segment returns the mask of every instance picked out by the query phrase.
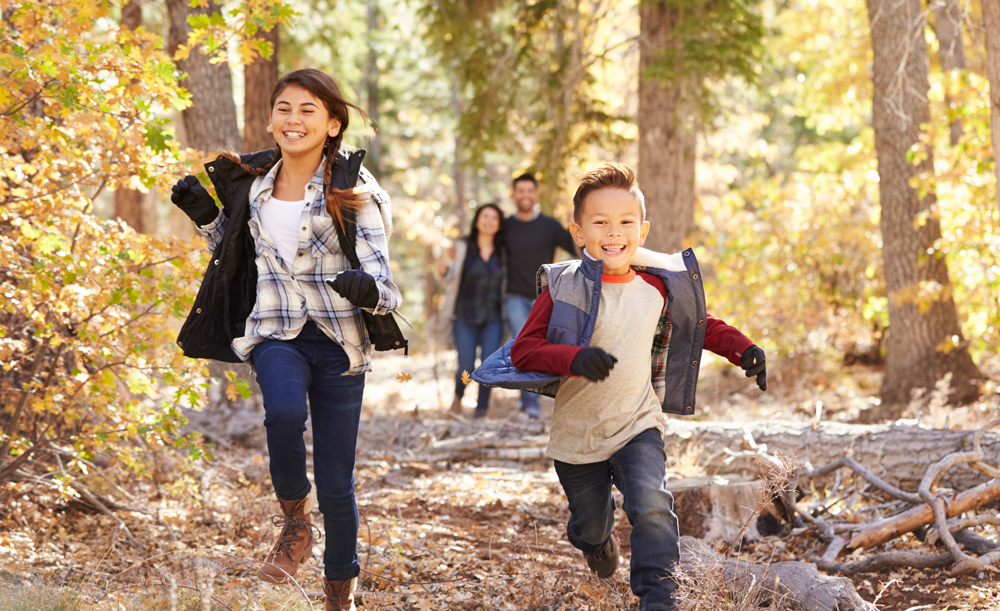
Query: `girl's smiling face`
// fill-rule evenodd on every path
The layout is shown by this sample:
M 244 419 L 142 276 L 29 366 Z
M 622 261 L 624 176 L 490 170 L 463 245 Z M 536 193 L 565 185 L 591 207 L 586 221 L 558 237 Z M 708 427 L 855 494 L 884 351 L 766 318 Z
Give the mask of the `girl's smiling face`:
M 321 151 L 328 137 L 335 137 L 340 133 L 341 121 L 331 116 L 323 102 L 304 88 L 290 84 L 279 93 L 271 110 L 270 122 L 267 129 L 274 137 L 284 156 L 297 156 Z

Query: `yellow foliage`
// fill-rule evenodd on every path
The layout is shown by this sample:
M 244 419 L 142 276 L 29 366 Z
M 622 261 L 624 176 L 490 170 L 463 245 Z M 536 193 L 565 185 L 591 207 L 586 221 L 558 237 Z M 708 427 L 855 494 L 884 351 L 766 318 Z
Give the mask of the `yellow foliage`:
M 180 86 L 178 73 L 159 36 L 144 30 L 118 29 L 106 10 L 113 5 L 95 0 L 81 2 L 0 0 L 0 169 L 0 432 L 0 484 L 20 467 L 59 448 L 68 471 L 99 454 L 143 472 L 142 445 L 152 440 L 186 446 L 193 457 L 203 455 L 198 440 L 178 437 L 182 405 L 195 406 L 203 400 L 204 362 L 182 358 L 170 323 L 186 316 L 206 262 L 195 247 L 169 238 L 137 234 L 123 223 L 94 216 L 94 201 L 106 191 L 123 185 L 166 192 L 177 177 L 186 174 L 197 154 L 179 148 L 163 116 L 168 109 L 189 106 L 189 96 Z M 254 0 L 238 12 L 237 26 L 214 24 L 216 34 L 239 36 L 248 22 L 267 28 L 291 12 L 274 0 Z M 233 381 L 227 395 L 248 393 L 245 382 Z

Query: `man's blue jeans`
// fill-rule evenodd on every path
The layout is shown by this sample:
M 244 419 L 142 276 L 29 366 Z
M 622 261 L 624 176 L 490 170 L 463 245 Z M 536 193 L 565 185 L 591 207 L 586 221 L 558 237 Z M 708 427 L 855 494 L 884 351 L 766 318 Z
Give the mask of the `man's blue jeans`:
M 484 360 L 499 348 L 502 337 L 503 327 L 503 321 L 499 319 L 479 325 L 469 325 L 456 318 L 453 324 L 454 340 L 458 355 L 458 370 L 456 374 L 455 395 L 460 398 L 464 395 L 465 385 L 462 381 L 462 372 L 466 371 L 471 375 L 475 368 L 478 347 L 480 351 L 480 361 Z M 479 417 L 485 416 L 488 410 L 491 391 L 491 387 L 480 384 L 478 391 L 478 399 L 475 415 Z
M 517 294 L 509 294 L 506 299 L 506 314 L 511 335 L 516 338 L 525 324 L 535 300 L 518 294 Z M 540 410 L 539 396 L 535 393 L 524 391 L 520 392 L 520 404 L 521 410 L 534 417 L 538 417 Z
M 571 515 L 567 527 L 568 539 L 573 546 L 588 554 L 602 551 L 613 533 L 615 504 L 611 490 L 612 483 L 624 495 L 623 509 L 633 529 L 630 537 L 631 549 L 630 585 L 633 593 L 640 598 L 640 611 L 672 610 L 672 593 L 678 587 L 672 577 L 672 571 L 680 556 L 678 522 L 673 510 L 673 497 L 665 488 L 665 454 L 661 434 L 655 429 L 647 429 L 635 437 L 606 461 L 576 465 L 555 461 L 555 469 L 568 499 Z
M 323 515 L 326 544 L 324 555 L 325 575 L 328 580 L 343 580 L 355 577 L 361 572 L 357 554 L 358 515 L 354 495 L 353 474 L 365 375 L 341 375 L 350 369 L 349 357 L 339 345 L 327 336 L 310 320 L 295 338 L 288 340 L 268 340 L 255 347 L 251 355 L 263 397 L 272 483 L 279 500 L 297 500 L 305 497 L 312 488 L 306 474 L 306 451 L 303 437 L 308 412 L 311 408 L 314 446 L 313 459 L 319 509 Z

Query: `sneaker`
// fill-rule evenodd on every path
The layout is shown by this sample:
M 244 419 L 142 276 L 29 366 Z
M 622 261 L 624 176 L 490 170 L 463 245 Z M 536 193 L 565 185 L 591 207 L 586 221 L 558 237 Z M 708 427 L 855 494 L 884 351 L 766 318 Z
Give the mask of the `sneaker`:
M 522 412 L 531 419 L 536 420 L 541 417 L 541 410 L 539 405 L 529 405 L 522 408 Z
M 583 553 L 589 569 L 601 578 L 608 578 L 612 577 L 618 566 L 619 556 L 619 547 L 616 539 L 613 534 L 602 551 L 595 553 Z

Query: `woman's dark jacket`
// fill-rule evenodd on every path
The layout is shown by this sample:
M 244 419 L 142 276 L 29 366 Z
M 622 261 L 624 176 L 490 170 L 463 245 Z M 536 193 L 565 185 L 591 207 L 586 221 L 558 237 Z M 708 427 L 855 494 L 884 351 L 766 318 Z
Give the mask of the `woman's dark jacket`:
M 178 335 L 177 343 L 182 348 L 184 355 L 193 358 L 206 358 L 235 363 L 242 362 L 230 347 L 235 338 L 244 337 L 246 321 L 256 303 L 257 275 L 255 243 L 249 228 L 251 188 L 257 177 L 229 159 L 221 158 L 204 165 L 224 211 L 229 220 L 223 238 L 213 253 L 191 311 Z M 338 155 L 332 173 L 332 185 L 338 189 L 352 188 L 357 184 L 365 151 L 359 150 L 349 153 L 342 151 Z M 267 167 L 277 152 L 273 149 L 240 156 L 242 162 L 252 168 Z

